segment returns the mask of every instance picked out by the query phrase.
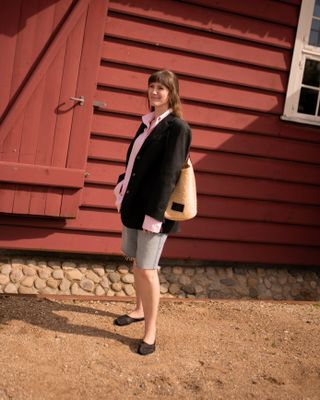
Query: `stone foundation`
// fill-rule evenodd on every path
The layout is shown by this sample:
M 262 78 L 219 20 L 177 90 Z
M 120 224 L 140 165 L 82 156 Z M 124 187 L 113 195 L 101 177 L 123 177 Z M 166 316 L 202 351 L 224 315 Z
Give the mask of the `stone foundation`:
M 159 272 L 161 297 L 197 298 L 225 299 L 244 298 L 283 300 L 320 300 L 320 268 L 313 267 L 298 267 L 222 264 L 200 265 L 194 266 L 189 263 L 171 264 L 166 263 Z M 0 265 L 0 293 L 81 295 L 96 296 L 135 296 L 134 281 L 133 275 L 130 271 L 130 265 L 125 263 L 121 259 L 101 262 L 101 260 L 88 262 L 84 259 L 80 260 L 54 260 L 47 256 L 28 258 L 6 256 L 1 258 Z

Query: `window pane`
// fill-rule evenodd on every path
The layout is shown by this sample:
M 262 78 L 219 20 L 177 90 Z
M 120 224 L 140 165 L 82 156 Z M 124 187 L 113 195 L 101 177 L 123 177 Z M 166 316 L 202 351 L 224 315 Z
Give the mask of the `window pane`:
M 313 86 L 318 88 L 320 85 L 320 62 L 315 60 L 307 59 L 305 63 L 305 65 L 303 77 L 302 84 L 310 86 Z
M 309 44 L 313 46 L 320 46 L 320 20 L 314 19 L 313 18 L 312 23 L 309 39 Z
M 320 0 L 316 0 L 315 2 L 315 6 L 313 15 L 316 16 L 320 17 Z
M 319 91 L 301 87 L 298 109 L 298 112 L 311 115 L 315 115 L 316 111 L 317 100 Z

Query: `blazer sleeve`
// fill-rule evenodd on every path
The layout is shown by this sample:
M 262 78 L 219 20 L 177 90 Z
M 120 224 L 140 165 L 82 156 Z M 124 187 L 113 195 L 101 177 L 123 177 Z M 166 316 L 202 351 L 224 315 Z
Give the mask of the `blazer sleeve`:
M 184 121 L 178 118 L 176 118 L 171 124 L 167 137 L 164 156 L 161 164 L 159 176 L 154 179 L 146 210 L 146 214 L 159 221 L 164 221 L 164 214 L 171 195 L 179 178 L 181 170 L 188 155 L 191 141 L 191 131 L 189 125 Z

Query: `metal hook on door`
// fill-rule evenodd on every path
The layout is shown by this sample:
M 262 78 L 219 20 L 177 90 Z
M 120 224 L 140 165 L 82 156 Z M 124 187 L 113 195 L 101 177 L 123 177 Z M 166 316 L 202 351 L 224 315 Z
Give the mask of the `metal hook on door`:
M 85 105 L 84 104 L 84 100 L 85 102 L 84 96 L 79 96 L 81 97 L 70 97 L 70 101 L 71 100 L 78 103 L 81 106 Z

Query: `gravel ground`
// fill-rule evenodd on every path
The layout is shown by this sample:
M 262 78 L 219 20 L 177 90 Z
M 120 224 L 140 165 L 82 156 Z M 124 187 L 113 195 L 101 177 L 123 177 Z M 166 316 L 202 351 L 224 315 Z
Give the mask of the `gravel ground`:
M 143 322 L 125 327 L 115 327 L 112 322 L 115 317 L 130 310 L 132 306 L 130 302 L 65 300 L 56 300 L 24 296 L 12 296 L 0 295 L 0 330 L 1 350 L 0 373 L 0 400 L 99 399 L 197 399 L 320 400 L 320 304 L 293 304 L 250 301 L 215 301 L 191 302 L 161 301 L 156 353 L 146 357 L 140 356 L 135 353 L 139 341 L 143 333 Z

